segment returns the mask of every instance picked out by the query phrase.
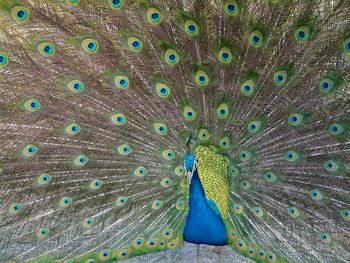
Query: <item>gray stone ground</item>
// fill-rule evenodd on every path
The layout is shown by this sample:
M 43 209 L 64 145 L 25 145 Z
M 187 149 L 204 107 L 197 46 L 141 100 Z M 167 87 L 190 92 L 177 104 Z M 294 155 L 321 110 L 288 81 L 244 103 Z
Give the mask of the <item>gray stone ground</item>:
M 169 263 L 231 263 L 253 263 L 256 262 L 237 253 L 231 248 L 227 246 L 222 247 L 218 247 L 206 245 L 200 245 L 198 254 L 198 248 L 196 244 L 186 243 L 178 249 L 174 250 L 169 250 L 156 253 L 152 253 L 132 258 L 122 262 L 129 263 L 156 263 L 160 262 Z

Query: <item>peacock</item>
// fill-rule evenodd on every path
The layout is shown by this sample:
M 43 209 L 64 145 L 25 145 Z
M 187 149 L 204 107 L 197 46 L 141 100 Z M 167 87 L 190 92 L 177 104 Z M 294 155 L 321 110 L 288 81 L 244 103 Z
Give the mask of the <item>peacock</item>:
M 177 262 L 172 253 L 191 243 L 193 247 L 207 246 L 222 249 L 252 262 L 312 262 L 331 263 L 350 262 L 350 0 L 34 0 L 0 0 L 0 261 L 42 263 L 87 263 L 127 261 L 146 262 L 145 255 L 153 262 Z M 185 262 L 196 262 L 196 257 L 192 257 Z M 158 255 L 169 255 L 158 259 Z

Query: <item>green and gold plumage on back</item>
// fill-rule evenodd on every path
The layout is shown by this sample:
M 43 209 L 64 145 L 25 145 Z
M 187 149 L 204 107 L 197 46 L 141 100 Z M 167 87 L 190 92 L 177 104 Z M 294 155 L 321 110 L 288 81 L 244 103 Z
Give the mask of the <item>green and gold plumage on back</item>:
M 169 251 L 185 245 L 184 231 L 191 206 L 191 180 L 197 173 L 208 206 L 222 221 L 227 231 L 227 244 L 232 250 L 258 262 L 350 262 L 350 2 L 346 0 L 212 0 L 0 0 L 0 261 L 19 262 L 113 262 L 150 253 L 161 263 L 165 252 L 174 261 Z M 193 166 L 187 167 L 183 160 L 193 153 Z M 195 138 L 196 146 L 188 147 L 189 138 Z

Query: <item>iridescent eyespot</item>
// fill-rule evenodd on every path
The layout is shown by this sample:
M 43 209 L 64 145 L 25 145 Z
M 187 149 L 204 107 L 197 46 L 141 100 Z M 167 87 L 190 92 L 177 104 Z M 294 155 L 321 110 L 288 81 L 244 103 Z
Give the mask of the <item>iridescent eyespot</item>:
M 344 129 L 344 128 L 341 124 L 337 123 L 332 123 L 329 128 L 329 132 L 333 135 L 338 135 L 342 133 L 343 133 Z
M 90 54 L 94 54 L 97 53 L 97 52 L 99 48 L 99 44 L 96 40 L 88 38 L 89 39 L 84 39 L 82 42 L 82 48 L 87 52 Z
M 252 134 L 257 133 L 259 130 L 261 125 L 261 121 L 253 121 L 249 123 L 248 126 L 248 132 Z
M 66 0 L 67 3 L 71 5 L 78 5 L 80 1 L 81 0 Z
M 22 23 L 26 22 L 29 18 L 30 13 L 28 9 L 24 7 L 20 6 L 16 6 L 11 9 L 11 14 L 13 18 L 16 21 L 20 23 Z
M 231 167 L 230 172 L 231 175 L 235 177 L 239 175 L 240 174 L 240 170 L 236 167 L 232 166 L 234 167 Z
M 248 181 L 244 181 L 240 183 L 242 184 L 241 185 L 242 189 L 246 189 L 244 190 L 250 189 L 251 185 Z
M 277 258 L 275 254 L 271 252 L 267 252 L 267 262 L 270 263 L 275 263 L 277 260 Z
M 322 199 L 322 195 L 319 190 L 313 189 L 315 190 L 311 190 L 309 193 L 310 197 L 315 200 L 320 200 Z
M 89 187 L 90 185 L 90 188 L 96 190 L 96 189 L 100 189 L 102 186 L 102 181 L 100 180 L 94 180 L 90 183 Z
M 171 239 L 173 236 L 173 230 L 171 229 L 167 229 L 162 232 L 162 236 L 166 239 Z
M 279 86 L 283 85 L 286 81 L 287 79 L 287 75 L 286 71 L 277 71 L 274 75 L 274 83 Z
M 251 33 L 249 41 L 252 46 L 256 48 L 261 47 L 261 46 L 263 42 L 263 37 L 260 31 L 256 30 Z
M 345 54 L 349 55 L 350 53 L 350 40 L 349 38 L 345 40 L 343 44 L 343 47 Z
M 218 57 L 219 61 L 225 64 L 227 64 L 231 62 L 232 60 L 232 54 L 231 50 L 225 47 L 223 47 L 219 52 Z
M 180 201 L 179 200 L 176 204 L 176 209 L 181 211 L 182 210 L 185 208 L 184 202 Z
M 28 145 L 26 146 L 25 146 L 23 150 L 23 154 L 26 156 L 34 156 L 38 151 L 37 147 L 33 145 Z
M 234 206 L 234 210 L 237 214 L 241 214 L 243 211 L 243 207 L 239 204 L 235 204 Z
M 265 251 L 261 250 L 258 250 L 257 253 L 257 257 L 260 259 L 265 259 L 266 258 L 266 254 Z
M 219 143 L 219 144 L 222 149 L 228 149 L 230 146 L 230 141 L 228 137 L 225 137 L 221 139 Z
M 61 199 L 59 203 L 60 206 L 63 207 L 67 207 L 71 205 L 72 199 L 68 197 L 65 197 Z
M 324 93 L 331 91 L 333 89 L 334 85 L 334 81 L 330 79 L 324 78 L 326 79 L 322 79 L 319 84 L 319 90 L 322 92 L 326 92 Z
M 11 214 L 15 214 L 19 213 L 22 208 L 22 205 L 18 203 L 14 203 L 9 207 L 9 211 Z
M 247 80 L 249 81 L 245 81 L 241 86 L 241 93 L 246 96 L 249 96 L 253 94 L 255 85 L 254 86 L 254 82 L 251 80 Z
M 26 101 L 24 107 L 25 105 L 25 109 L 31 112 L 33 112 L 39 110 L 41 106 L 38 100 L 36 99 L 30 99 Z
M 123 259 L 121 260 L 128 258 L 129 256 L 129 251 L 127 250 L 122 250 L 118 252 L 117 255 L 118 259 Z
M 284 156 L 285 160 L 286 160 L 293 163 L 294 162 L 295 162 L 300 158 L 299 154 L 292 150 L 291 150 L 287 152 L 286 152 Z
M 123 155 L 127 155 L 131 153 L 132 151 L 131 147 L 129 145 L 125 144 L 122 145 L 118 147 L 118 152 Z
M 341 214 L 344 220 L 350 220 L 350 211 L 346 209 L 345 209 L 341 211 Z
M 43 174 L 39 176 L 37 180 L 39 184 L 40 184 L 44 185 L 50 182 L 51 178 L 51 176 L 47 174 Z
M 5 67 L 9 62 L 8 55 L 4 52 L 0 52 L 0 68 Z
M 68 85 L 69 90 L 75 93 L 79 93 L 83 91 L 84 91 L 84 85 L 81 81 L 77 80 L 73 80 L 69 82 Z
M 186 120 L 188 121 L 192 121 L 196 119 L 196 113 L 192 107 L 186 106 L 184 109 L 183 113 Z
M 229 0 L 225 2 L 225 12 L 230 16 L 234 16 L 238 14 L 239 10 L 238 3 L 237 5 L 236 1 L 232 0 Z
M 96 260 L 92 258 L 89 258 L 83 262 L 86 263 L 99 263 L 97 262 L 96 261 Z
M 163 20 L 163 15 L 161 11 L 155 8 L 149 8 L 147 11 L 147 18 L 150 23 L 154 25 L 156 25 L 162 22 Z
M 323 241 L 325 243 L 329 243 L 331 241 L 331 237 L 326 233 L 322 233 L 318 236 L 320 236 L 322 242 Z
M 247 251 L 249 257 L 253 257 L 257 254 L 256 253 L 255 249 L 251 248 L 250 247 Z
M 156 86 L 156 91 L 159 97 L 163 98 L 167 98 L 169 97 L 171 93 L 171 89 L 166 85 L 163 83 L 158 83 Z
M 176 175 L 181 176 L 184 174 L 184 167 L 181 165 L 177 167 L 176 166 L 175 171 Z
M 128 77 L 122 75 L 118 75 L 114 78 L 114 82 L 117 87 L 117 88 L 122 89 L 128 89 L 130 85 L 129 86 L 129 81 Z
M 124 0 L 108 0 L 110 7 L 115 10 L 119 10 L 123 7 L 124 3 Z
M 207 86 L 209 82 L 209 78 L 207 74 L 203 71 L 198 71 L 196 74 L 195 78 L 196 82 L 199 86 L 203 87 Z
M 125 205 L 126 201 L 127 203 L 127 198 L 123 196 L 119 197 L 116 201 L 116 205 L 118 206 L 122 206 Z
M 302 122 L 304 118 L 301 114 L 297 113 L 295 113 L 291 114 L 288 118 L 288 123 L 293 126 L 297 126 L 302 123 Z
M 334 161 L 333 160 L 329 160 L 324 163 L 324 167 L 327 171 L 332 172 L 336 172 L 339 168 L 338 164 Z
M 237 249 L 240 250 L 244 250 L 246 249 L 246 245 L 244 241 L 239 239 L 237 239 L 235 243 Z
M 168 243 L 167 246 L 169 249 L 176 249 L 179 245 L 180 244 L 178 240 L 174 240 L 174 241 Z
M 252 156 L 251 152 L 247 151 L 241 151 L 239 154 L 239 158 L 240 160 L 245 162 L 246 161 L 250 160 L 251 156 Z
M 204 129 L 201 129 L 199 132 L 199 138 L 204 141 L 208 140 L 210 138 L 210 134 L 209 134 L 208 130 Z
M 170 150 L 167 150 L 163 151 L 163 157 L 167 159 L 168 160 L 174 159 L 175 158 L 175 154 L 174 151 Z
M 134 174 L 141 177 L 145 175 L 146 175 L 147 171 L 144 167 L 138 167 L 134 172 Z
M 254 210 L 253 211 L 254 215 L 258 217 L 262 217 L 263 216 L 263 212 L 261 208 L 256 207 L 252 209 Z
M 228 232 L 228 238 L 232 240 L 235 240 L 237 238 L 237 234 L 235 230 L 230 229 Z
M 37 49 L 42 56 L 47 57 L 53 56 L 55 53 L 55 48 L 53 44 L 49 42 L 42 42 L 44 43 L 40 43 L 37 47 Z
M 74 123 L 71 124 L 66 127 L 66 132 L 71 135 L 73 135 L 78 134 L 81 130 L 80 126 L 78 124 Z
M 162 206 L 162 201 L 156 200 L 155 200 L 152 205 L 152 208 L 157 209 L 161 208 Z
M 223 103 L 218 107 L 217 111 L 217 115 L 220 119 L 224 119 L 228 117 L 229 113 L 229 111 L 228 104 L 224 103 Z
M 145 241 L 144 239 L 139 237 L 140 238 L 135 239 L 133 242 L 133 247 L 137 249 L 140 249 L 144 247 Z
M 71 259 L 66 259 L 68 260 L 63 261 L 63 263 L 73 263 L 75 262 Z
M 113 124 L 115 124 L 119 126 L 125 125 L 126 123 L 126 119 L 125 115 L 121 114 L 115 114 L 111 116 L 111 121 L 112 119 Z
M 272 182 L 276 181 L 277 178 L 274 172 L 270 171 L 266 172 L 264 176 L 265 178 L 268 182 Z
M 170 186 L 172 182 L 170 178 L 165 178 L 161 181 L 161 185 L 164 187 L 169 187 Z
M 111 251 L 107 250 L 104 250 L 99 253 L 99 257 L 102 261 L 106 261 L 110 259 L 111 259 L 112 255 L 113 255 Z
M 143 47 L 143 43 L 142 42 L 139 38 L 133 37 L 129 37 L 128 40 L 128 45 L 131 51 L 138 52 L 140 52 L 141 51 Z
M 77 166 L 83 166 L 87 164 L 88 160 L 88 158 L 87 157 L 83 155 L 80 155 L 76 157 L 74 161 Z
M 94 223 L 94 219 L 90 218 L 86 218 L 83 222 L 83 226 L 87 228 L 91 227 Z
M 168 49 L 165 53 L 165 59 L 168 64 L 174 66 L 178 64 L 179 60 L 179 56 L 177 52 L 173 49 Z
M 49 230 L 46 228 L 42 228 L 37 232 L 37 236 L 40 238 L 44 238 L 48 236 Z
M 199 31 L 199 29 L 197 23 L 191 20 L 187 20 L 185 23 L 184 27 L 185 31 L 188 35 L 193 36 L 198 35 Z
M 165 248 L 166 243 L 165 242 L 164 240 L 163 240 L 159 242 L 159 248 Z
M 295 32 L 295 38 L 298 43 L 303 43 L 307 42 L 307 41 L 309 37 L 310 31 L 309 27 L 303 26 L 304 27 L 299 27 Z
M 167 133 L 167 126 L 165 124 L 159 123 L 155 123 L 154 126 L 154 128 L 157 133 L 157 134 L 162 135 L 166 135 Z
M 288 212 L 290 216 L 295 218 L 299 216 L 299 211 L 298 209 L 294 207 L 290 207 L 289 209 L 288 207 Z

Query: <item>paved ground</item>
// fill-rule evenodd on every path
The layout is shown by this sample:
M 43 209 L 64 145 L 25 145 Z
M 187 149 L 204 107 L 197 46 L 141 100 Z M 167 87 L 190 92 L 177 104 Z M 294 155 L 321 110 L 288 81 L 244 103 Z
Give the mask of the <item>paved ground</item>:
M 156 263 L 161 262 L 168 263 L 254 263 L 255 261 L 249 259 L 237 253 L 231 248 L 227 246 L 223 247 L 217 247 L 206 245 L 200 245 L 199 249 L 199 253 L 197 253 L 198 248 L 196 244 L 186 243 L 183 246 L 176 250 L 169 250 L 156 253 L 147 254 L 137 257 L 131 258 L 122 262 L 129 263 Z

